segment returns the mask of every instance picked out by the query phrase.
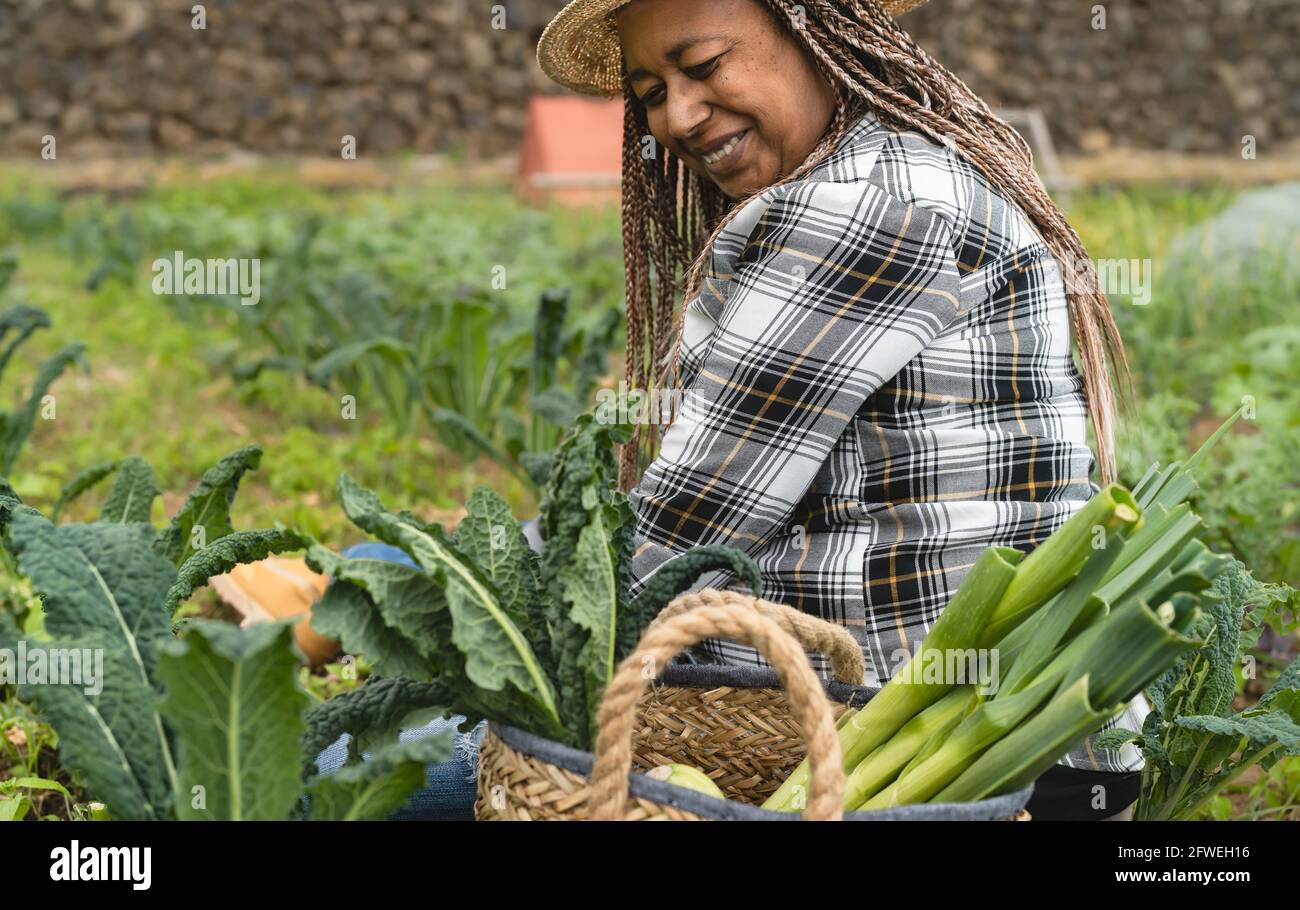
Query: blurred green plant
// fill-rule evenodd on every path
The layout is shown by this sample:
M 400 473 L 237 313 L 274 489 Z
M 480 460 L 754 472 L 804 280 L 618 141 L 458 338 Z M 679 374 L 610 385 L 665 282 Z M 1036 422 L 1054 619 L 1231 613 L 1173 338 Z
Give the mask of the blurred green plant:
M 350 403 L 376 401 L 384 419 L 405 437 L 426 426 L 463 462 L 485 455 L 501 463 L 537 495 L 558 436 L 586 406 L 621 330 L 618 311 L 610 304 L 621 295 L 621 262 L 616 233 L 580 231 L 590 217 L 558 218 L 491 196 L 471 197 L 455 209 L 403 205 L 395 199 L 371 199 L 341 214 L 304 202 L 274 207 L 249 187 L 208 194 L 169 190 L 114 208 L 91 205 L 71 216 L 62 246 L 75 260 L 96 263 L 85 284 L 92 291 L 111 281 L 129 287 L 143 275 L 142 265 L 180 250 L 186 257 L 255 258 L 262 260 L 262 305 L 244 307 L 236 294 L 167 297 L 167 302 L 184 319 L 234 328 L 232 337 L 212 349 L 205 359 L 247 384 L 272 371 L 296 372 L 321 389 L 352 396 Z M 520 303 L 526 298 L 539 301 L 532 313 Z M 576 297 L 583 305 L 572 313 L 568 303 Z
M 1262 245 L 1245 267 L 1227 266 L 1197 239 L 1196 228 L 1228 209 L 1237 195 L 1225 187 L 1211 186 L 1193 192 L 1172 188 L 1096 192 L 1077 196 L 1069 215 L 1094 258 L 1142 262 L 1151 297 L 1143 306 L 1120 294 L 1111 299 L 1133 370 L 1137 409 L 1121 428 L 1120 480 L 1133 483 L 1152 462 L 1166 462 L 1201 441 L 1225 416 L 1246 405 L 1246 417 L 1207 459 L 1193 504 L 1207 524 L 1206 542 L 1216 549 L 1233 551 L 1260 578 L 1300 585 L 1300 386 L 1293 380 L 1300 353 L 1300 271 L 1291 264 L 1296 254 L 1284 245 Z
M 8 477 L 35 425 L 38 414 L 43 413 L 48 420 L 58 413 L 55 403 L 47 393 L 55 381 L 70 365 L 79 364 L 85 367 L 84 344 L 72 343 L 64 346 L 39 366 L 30 388 L 13 411 L 0 411 L 0 477 Z M 20 303 L 0 311 L 0 377 L 6 371 L 16 352 L 39 330 L 50 327 L 51 321 L 46 311 Z M 12 253 L 0 254 L 0 300 L 4 297 L 17 267 L 17 259 Z

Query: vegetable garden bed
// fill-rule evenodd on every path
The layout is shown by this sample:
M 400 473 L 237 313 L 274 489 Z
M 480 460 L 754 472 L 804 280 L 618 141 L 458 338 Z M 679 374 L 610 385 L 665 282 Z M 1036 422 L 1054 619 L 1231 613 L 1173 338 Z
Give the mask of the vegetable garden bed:
M 677 560 L 637 602 L 626 598 L 627 512 L 609 474 L 620 429 L 582 421 L 555 458 L 535 460 L 549 556 L 531 554 L 503 498 L 485 489 L 472 495 L 456 530 L 383 506 L 377 495 L 345 477 L 338 496 L 356 532 L 389 540 L 412 556 L 414 569 L 344 558 L 318 541 L 319 495 L 314 489 L 310 522 L 238 532 L 229 511 L 237 486 L 261 461 L 260 448 L 244 446 L 205 474 L 188 500 L 166 497 L 170 520 L 158 529 L 149 519 L 159 491 L 152 469 L 138 457 L 86 465 L 57 498 L 43 487 L 29 498 L 18 474 L 3 501 L 5 575 L 44 598 L 17 594 L 0 609 L 0 648 L 18 640 L 103 645 L 113 668 L 104 692 L 90 698 L 21 686 L 5 730 L 23 730 L 24 745 L 5 739 L 0 803 L 30 815 L 132 818 L 285 818 L 305 815 L 304 793 L 311 796 L 310 818 L 382 818 L 423 782 L 423 767 L 450 755 L 447 740 L 398 744 L 396 733 L 434 714 L 490 718 L 507 746 L 545 738 L 556 756 L 590 755 L 596 746 L 600 697 L 654 612 L 706 572 L 725 570 L 757 591 L 757 573 L 742 555 L 719 548 Z M 1192 542 L 1202 531 L 1190 504 L 1200 457 L 1156 471 L 1125 492 L 1108 489 L 1088 517 L 1120 546 L 1095 549 L 1088 535 L 1067 534 L 1026 557 L 992 550 L 927 640 L 930 647 L 1000 646 L 1017 655 L 1002 690 L 982 697 L 969 686 L 900 683 L 838 715 L 848 810 L 927 812 L 957 797 L 969 806 L 1022 783 L 1129 692 L 1147 691 L 1155 709 L 1142 731 L 1116 731 L 1110 743 L 1135 742 L 1147 760 L 1137 818 L 1188 818 L 1228 801 L 1224 790 L 1255 775 L 1291 793 L 1298 748 L 1297 666 L 1287 655 L 1250 705 L 1231 704 L 1247 657 L 1264 626 L 1293 631 L 1292 591 L 1256 582 L 1243 567 Z M 303 692 L 292 638 L 280 624 L 245 630 L 191 617 L 187 599 L 213 573 L 272 552 L 299 550 L 336 579 L 314 620 L 374 674 L 362 685 L 314 706 Z M 734 805 L 691 814 L 758 812 L 757 802 L 795 818 L 808 771 L 781 760 L 762 775 L 709 764 L 707 756 L 666 752 L 663 739 L 640 758 L 642 772 L 667 759 L 706 768 Z M 240 731 L 276 754 L 259 781 L 250 778 L 243 744 L 213 739 L 214 710 L 196 678 L 249 679 L 259 687 L 225 695 L 224 710 L 264 706 L 278 722 Z M 80 362 L 81 346 L 67 345 L 48 361 L 4 424 L 5 474 L 15 465 L 43 398 L 60 372 Z M 586 319 L 583 337 L 562 331 L 556 296 L 542 299 L 537 341 L 572 353 L 582 389 L 599 372 L 581 357 L 590 334 L 600 355 L 611 340 L 606 320 Z M 1210 504 L 1214 546 L 1271 535 L 1294 518 L 1265 512 L 1257 495 L 1246 504 Z M 546 433 L 515 425 L 497 441 L 499 463 L 549 450 L 573 415 L 572 402 L 554 392 Z M 333 779 L 315 774 L 310 762 L 343 732 L 354 734 L 350 761 Z M 16 307 L 5 316 L 7 354 L 48 323 L 37 310 Z M 555 378 L 512 369 L 511 387 L 541 398 Z M 639 775 L 633 794 L 708 800 Z M 694 687 L 684 675 L 706 670 L 669 667 L 654 698 Z M 337 288 L 301 287 L 303 307 L 341 302 Z M 236 756 L 223 775 L 197 770 L 208 753 Z M 1148 642 L 1126 661 L 1095 642 Z M 101 620 L 115 610 L 130 618 L 130 635 Z M 106 736 L 83 720 L 96 711 L 111 719 Z M 336 351 L 318 351 L 312 365 L 343 363 Z M 473 435 L 446 413 L 449 439 Z M 118 256 L 121 275 L 109 281 L 130 282 L 130 256 Z M 92 490 L 96 483 L 112 483 L 97 510 Z M 1268 560 L 1285 567 L 1288 549 L 1279 543 Z M 1284 465 L 1289 451 L 1275 445 L 1271 465 Z M 799 755 L 795 724 L 780 729 Z M 386 348 L 349 351 L 382 361 Z M 1014 771 L 998 757 L 1013 753 L 1021 763 Z M 1253 808 L 1265 818 L 1286 805 Z M 1031 755 L 1021 741 L 1047 744 Z M 762 698 L 784 697 L 761 684 Z

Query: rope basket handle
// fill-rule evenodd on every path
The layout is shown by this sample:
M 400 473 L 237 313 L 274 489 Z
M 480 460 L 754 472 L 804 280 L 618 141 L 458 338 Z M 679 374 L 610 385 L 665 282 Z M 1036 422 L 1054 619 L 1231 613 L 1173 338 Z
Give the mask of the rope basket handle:
M 782 604 L 768 601 L 738 592 L 706 589 L 698 592 L 681 595 L 667 605 L 649 625 L 647 630 L 668 619 L 701 606 L 738 605 L 753 609 L 775 622 L 809 651 L 814 651 L 828 656 L 836 680 L 847 685 L 862 686 L 865 676 L 865 665 L 861 647 L 845 628 Z
M 598 716 L 599 729 L 591 778 L 590 817 L 596 820 L 615 820 L 621 818 L 627 798 L 633 755 L 632 745 L 637 703 L 654 675 L 643 672 L 645 666 L 663 667 L 684 648 L 706 638 L 728 638 L 756 648 L 774 668 L 787 691 L 793 714 L 807 738 L 811 772 L 808 800 L 803 817 L 809 820 L 840 820 L 845 782 L 840 744 L 827 697 L 800 644 L 772 620 L 747 604 L 733 602 L 689 608 L 649 626 L 634 652 L 620 664 L 603 697 Z

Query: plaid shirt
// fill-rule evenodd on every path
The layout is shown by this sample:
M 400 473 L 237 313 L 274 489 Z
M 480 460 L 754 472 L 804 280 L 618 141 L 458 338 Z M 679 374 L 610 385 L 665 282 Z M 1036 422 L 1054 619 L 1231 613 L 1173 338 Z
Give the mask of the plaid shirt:
M 714 243 L 704 286 L 686 310 L 680 412 L 631 498 L 637 517 L 633 596 L 663 562 L 696 546 L 722 543 L 746 550 L 760 566 L 766 597 L 847 627 L 863 648 L 869 685 L 878 685 L 897 671 L 922 640 L 981 551 L 994 544 L 1029 551 L 1094 493 L 1082 383 L 1073 362 L 1067 304 L 1058 265 L 1029 221 L 962 156 L 915 133 L 890 130 L 869 114 L 853 124 L 836 152 L 802 179 L 768 189 L 749 202 Z M 1131 744 L 1119 752 L 1094 749 L 1089 739 L 1060 763 L 1104 772 L 1139 769 L 1142 755 Z M 691 651 L 694 661 L 765 665 L 750 647 L 711 639 Z M 1120 718 L 1121 725 L 1138 730 L 1149 707 L 1140 694 Z M 712 573 L 693 588 L 734 586 L 729 573 Z M 829 675 L 828 662 L 812 654 L 815 669 Z

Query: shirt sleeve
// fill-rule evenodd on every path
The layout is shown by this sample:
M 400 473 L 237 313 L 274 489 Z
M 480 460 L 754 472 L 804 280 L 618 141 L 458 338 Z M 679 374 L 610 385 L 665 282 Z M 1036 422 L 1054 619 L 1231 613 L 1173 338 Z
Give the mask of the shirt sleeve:
M 868 183 L 808 182 L 781 187 L 759 216 L 737 261 L 716 323 L 682 392 L 678 417 L 665 433 L 659 453 L 629 497 L 636 514 L 631 594 L 635 597 L 662 564 L 696 546 L 724 543 L 755 555 L 784 527 L 837 441 L 864 401 L 920 352 L 958 314 L 960 289 L 951 228 L 943 218 Z M 715 573 L 698 581 L 693 590 L 715 584 L 729 573 Z

